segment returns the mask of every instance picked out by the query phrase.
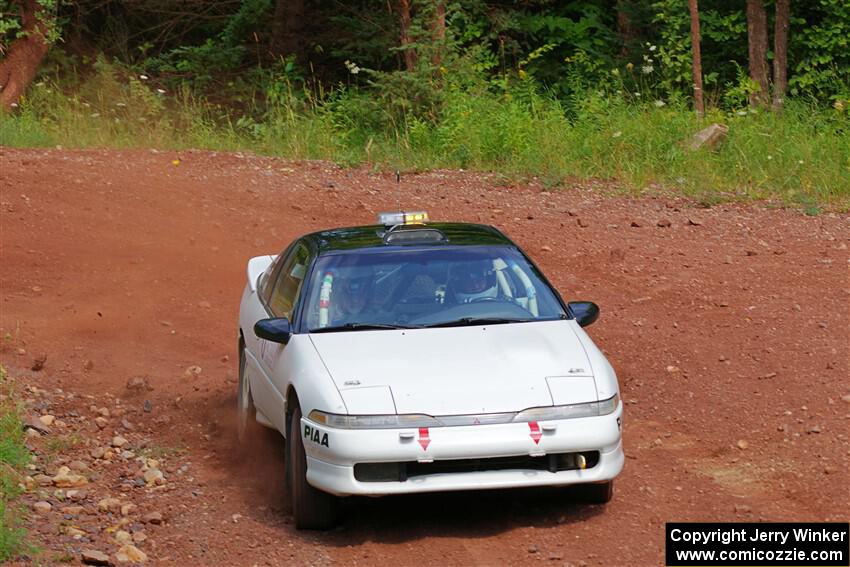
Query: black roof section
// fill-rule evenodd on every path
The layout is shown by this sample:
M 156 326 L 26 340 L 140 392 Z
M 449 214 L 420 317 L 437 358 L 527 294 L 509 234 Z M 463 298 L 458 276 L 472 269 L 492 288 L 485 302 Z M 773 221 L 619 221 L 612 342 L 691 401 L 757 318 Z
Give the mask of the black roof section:
M 422 230 L 439 230 L 447 240 L 440 242 L 424 242 L 418 245 L 439 247 L 440 246 L 504 245 L 515 246 L 505 235 L 495 228 L 487 225 L 460 223 L 431 223 L 423 224 L 400 225 L 392 229 L 392 233 Z M 395 248 L 402 247 L 386 243 L 384 237 L 390 228 L 383 225 L 368 225 L 355 227 L 339 228 L 307 234 L 302 238 L 314 242 L 320 254 L 328 252 L 374 248 Z

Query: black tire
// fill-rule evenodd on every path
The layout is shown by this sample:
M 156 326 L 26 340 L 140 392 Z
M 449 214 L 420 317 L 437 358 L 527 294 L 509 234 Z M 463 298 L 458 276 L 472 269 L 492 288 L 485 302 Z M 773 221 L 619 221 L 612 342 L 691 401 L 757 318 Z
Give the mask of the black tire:
M 244 343 L 240 339 L 239 346 L 239 366 L 237 392 L 237 434 L 239 442 L 243 444 L 248 440 L 256 429 L 256 410 L 254 406 L 249 384 L 245 375 L 246 357 L 244 349 Z
M 315 488 L 308 483 L 306 477 L 307 465 L 300 424 L 301 414 L 300 408 L 296 407 L 292 414 L 290 426 L 290 438 L 287 443 L 288 451 L 287 467 L 290 475 L 290 502 L 296 528 L 324 530 L 332 528 L 337 525 L 339 516 L 339 498 Z
M 613 480 L 602 483 L 584 484 L 576 486 L 578 498 L 583 502 L 593 504 L 606 504 L 613 498 Z
M 286 500 L 284 508 L 288 513 L 292 513 L 292 495 L 293 491 L 292 482 L 292 459 L 290 456 L 290 444 L 293 436 L 292 429 L 292 412 L 288 412 L 285 417 L 287 430 L 283 442 L 284 476 L 284 493 L 286 496 Z M 297 405 L 297 398 L 295 402 Z

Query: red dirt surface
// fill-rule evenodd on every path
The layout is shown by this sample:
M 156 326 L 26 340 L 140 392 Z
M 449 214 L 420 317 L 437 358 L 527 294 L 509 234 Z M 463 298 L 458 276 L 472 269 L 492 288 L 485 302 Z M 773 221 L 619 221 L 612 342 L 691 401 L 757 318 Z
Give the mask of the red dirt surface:
M 850 421 L 848 252 L 850 216 L 830 213 L 814 216 L 756 205 L 720 205 L 706 210 L 684 199 L 607 197 L 604 183 L 545 192 L 539 185 L 501 186 L 488 175 L 440 171 L 404 176 L 399 192 L 403 206 L 427 209 L 433 219 L 484 222 L 499 227 L 526 249 L 567 299 L 594 300 L 603 314 L 589 331 L 618 371 L 625 407 L 624 438 L 627 460 L 610 505 L 592 506 L 575 503 L 564 490 L 476 492 L 376 499 L 350 499 L 345 524 L 330 533 L 296 532 L 288 518 L 282 488 L 282 455 L 273 434 L 259 436 L 255 447 L 238 448 L 234 425 L 238 304 L 249 256 L 278 252 L 299 234 L 329 227 L 372 223 L 376 212 L 396 205 L 394 175 L 246 155 L 203 152 L 14 150 L 0 148 L 0 264 L 2 363 L 14 374 L 44 388 L 120 398 L 155 445 L 189 448 L 182 458 L 192 463 L 193 479 L 157 498 L 167 521 L 149 532 L 143 548 L 152 563 L 223 565 L 331 564 L 458 565 L 662 565 L 666 521 L 846 521 L 850 500 L 848 425 Z M 42 533 L 43 548 L 78 552 L 81 544 Z M 124 386 L 131 377 L 147 377 L 153 391 L 131 397 Z M 33 372 L 33 360 L 45 355 L 44 369 Z M 141 412 L 143 398 L 154 404 L 151 413 Z M 198 375 L 184 373 L 192 364 L 202 368 Z

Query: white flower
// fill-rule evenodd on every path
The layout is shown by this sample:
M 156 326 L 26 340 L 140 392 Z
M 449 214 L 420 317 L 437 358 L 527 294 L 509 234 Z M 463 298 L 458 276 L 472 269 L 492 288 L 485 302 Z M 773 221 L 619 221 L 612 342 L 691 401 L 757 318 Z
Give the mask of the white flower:
M 646 64 L 648 65 L 642 65 L 642 73 L 645 74 L 651 74 L 654 70 L 654 69 L 653 65 Z
M 149 77 L 148 76 L 144 74 L 140 74 L 139 77 L 140 80 L 148 80 Z
M 657 49 L 657 46 L 653 45 L 650 45 L 649 50 L 653 52 Z
M 736 112 L 736 115 L 741 116 L 745 116 L 749 113 L 745 110 L 740 110 Z
M 155 90 L 161 95 L 166 93 L 166 91 L 164 89 L 158 88 Z
M 803 165 L 804 163 L 804 161 L 802 160 L 798 160 L 798 164 Z
M 344 63 L 347 68 L 351 74 L 358 74 L 361 70 L 357 64 L 348 60 L 347 59 Z
M 662 100 L 659 99 L 654 101 L 654 105 L 659 108 L 663 107 L 667 104 Z
M 641 93 L 639 92 L 634 92 L 634 96 L 639 97 L 641 96 Z
M 10 107 L 13 108 L 18 108 L 19 104 L 14 102 L 12 103 L 11 103 Z
M 767 158 L 768 160 L 772 160 L 773 158 L 773 156 L 772 155 L 768 155 Z
M 617 138 L 621 136 L 622 134 L 622 132 L 621 131 L 617 131 L 612 134 L 613 139 L 614 138 Z

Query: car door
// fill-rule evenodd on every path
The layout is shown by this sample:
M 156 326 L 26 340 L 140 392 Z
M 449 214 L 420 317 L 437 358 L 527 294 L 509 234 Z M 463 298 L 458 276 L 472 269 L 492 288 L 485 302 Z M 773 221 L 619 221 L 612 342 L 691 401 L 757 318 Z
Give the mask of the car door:
M 245 375 L 250 385 L 250 389 L 256 406 L 265 414 L 266 406 L 263 402 L 269 389 L 268 378 L 263 371 L 260 363 L 263 341 L 256 336 L 253 330 L 253 326 L 257 321 L 271 316 L 266 306 L 274 284 L 278 277 L 283 265 L 295 246 L 293 244 L 277 256 L 259 277 L 256 283 L 256 289 L 247 299 L 243 298 L 240 314 L 240 327 L 242 331 L 246 356 Z M 251 287 L 246 287 L 246 295 Z
M 259 345 L 259 365 L 264 378 L 261 388 L 254 400 L 255 404 L 271 422 L 283 432 L 285 429 L 285 394 L 289 379 L 282 371 L 282 360 L 285 355 L 286 345 L 257 338 Z M 298 299 L 310 266 L 311 256 L 308 247 L 302 242 L 298 242 L 284 260 L 278 274 L 265 299 L 265 305 L 271 317 L 286 317 L 294 326 Z

